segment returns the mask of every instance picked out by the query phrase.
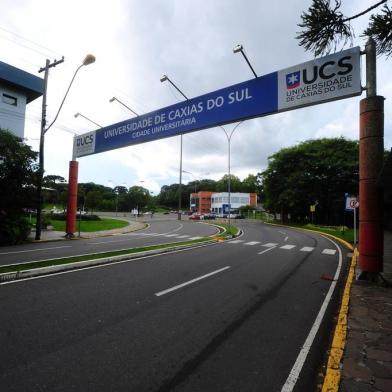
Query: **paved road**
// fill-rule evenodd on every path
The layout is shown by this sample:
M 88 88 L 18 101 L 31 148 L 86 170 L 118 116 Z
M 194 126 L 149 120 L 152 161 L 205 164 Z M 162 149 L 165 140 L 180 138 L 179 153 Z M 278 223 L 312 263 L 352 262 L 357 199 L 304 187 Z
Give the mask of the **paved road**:
M 55 242 L 26 244 L 17 246 L 0 247 L 0 265 L 14 264 L 30 261 L 36 261 L 54 258 L 77 255 L 124 249 L 173 242 L 177 242 L 190 240 L 212 235 L 218 232 L 217 228 L 209 225 L 192 222 L 185 220 L 180 221 L 174 220 L 164 220 L 160 219 L 148 221 L 149 226 L 146 229 L 129 233 L 83 240 L 67 241 L 59 241 Z
M 342 260 L 345 269 L 345 250 L 319 235 L 266 226 L 260 223 L 243 223 L 244 235 L 234 241 L 174 253 L 47 277 L 0 285 L 0 301 L 2 308 L 0 315 L 0 384 L 3 391 L 204 391 L 281 391 L 291 371 L 295 376 L 301 368 L 301 359 L 306 359 L 293 391 L 315 391 L 316 376 L 324 355 L 336 305 L 335 292 L 307 357 L 301 351 L 322 306 L 335 283 L 320 277 L 336 275 Z

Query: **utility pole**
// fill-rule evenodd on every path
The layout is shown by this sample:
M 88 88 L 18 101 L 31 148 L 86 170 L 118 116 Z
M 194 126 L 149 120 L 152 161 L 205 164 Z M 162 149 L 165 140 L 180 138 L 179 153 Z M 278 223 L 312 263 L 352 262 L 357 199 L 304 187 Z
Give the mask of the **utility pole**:
M 41 228 L 42 206 L 43 202 L 42 197 L 42 187 L 44 172 L 44 141 L 46 130 L 46 107 L 47 89 L 49 73 L 49 69 L 65 61 L 63 56 L 61 60 L 55 60 L 52 64 L 48 58 L 45 65 L 46 66 L 39 69 L 38 73 L 44 72 L 44 87 L 42 103 L 41 131 L 40 134 L 39 157 L 39 170 L 38 174 L 37 195 L 37 206 L 36 225 L 36 229 L 35 240 L 41 240 Z

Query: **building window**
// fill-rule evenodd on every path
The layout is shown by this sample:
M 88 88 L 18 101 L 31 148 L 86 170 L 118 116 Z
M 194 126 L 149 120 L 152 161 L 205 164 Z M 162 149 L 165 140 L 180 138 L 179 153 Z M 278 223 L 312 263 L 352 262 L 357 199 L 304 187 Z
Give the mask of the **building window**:
M 3 93 L 2 96 L 2 102 L 13 106 L 17 106 L 17 98 L 7 94 Z

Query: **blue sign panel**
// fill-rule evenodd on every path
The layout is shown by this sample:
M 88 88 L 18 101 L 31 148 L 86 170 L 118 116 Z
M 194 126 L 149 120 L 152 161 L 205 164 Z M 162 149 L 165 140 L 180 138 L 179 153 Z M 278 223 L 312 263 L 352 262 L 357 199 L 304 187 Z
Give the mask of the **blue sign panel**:
M 359 47 L 357 47 L 262 76 L 203 95 L 121 122 L 94 131 L 75 138 L 74 149 L 74 156 L 78 157 L 92 154 L 204 129 L 287 110 L 356 95 L 361 93 L 359 61 Z

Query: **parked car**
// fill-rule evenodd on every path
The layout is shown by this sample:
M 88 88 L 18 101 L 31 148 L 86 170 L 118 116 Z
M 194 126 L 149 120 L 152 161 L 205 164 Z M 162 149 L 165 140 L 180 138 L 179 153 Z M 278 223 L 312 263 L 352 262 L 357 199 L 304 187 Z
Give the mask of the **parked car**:
M 213 213 L 206 213 L 208 214 L 204 214 L 204 219 L 207 220 L 212 220 L 216 219 L 216 215 Z
M 198 214 L 193 214 L 190 216 L 189 217 L 190 220 L 204 220 L 204 215 L 200 214 L 196 213 Z

